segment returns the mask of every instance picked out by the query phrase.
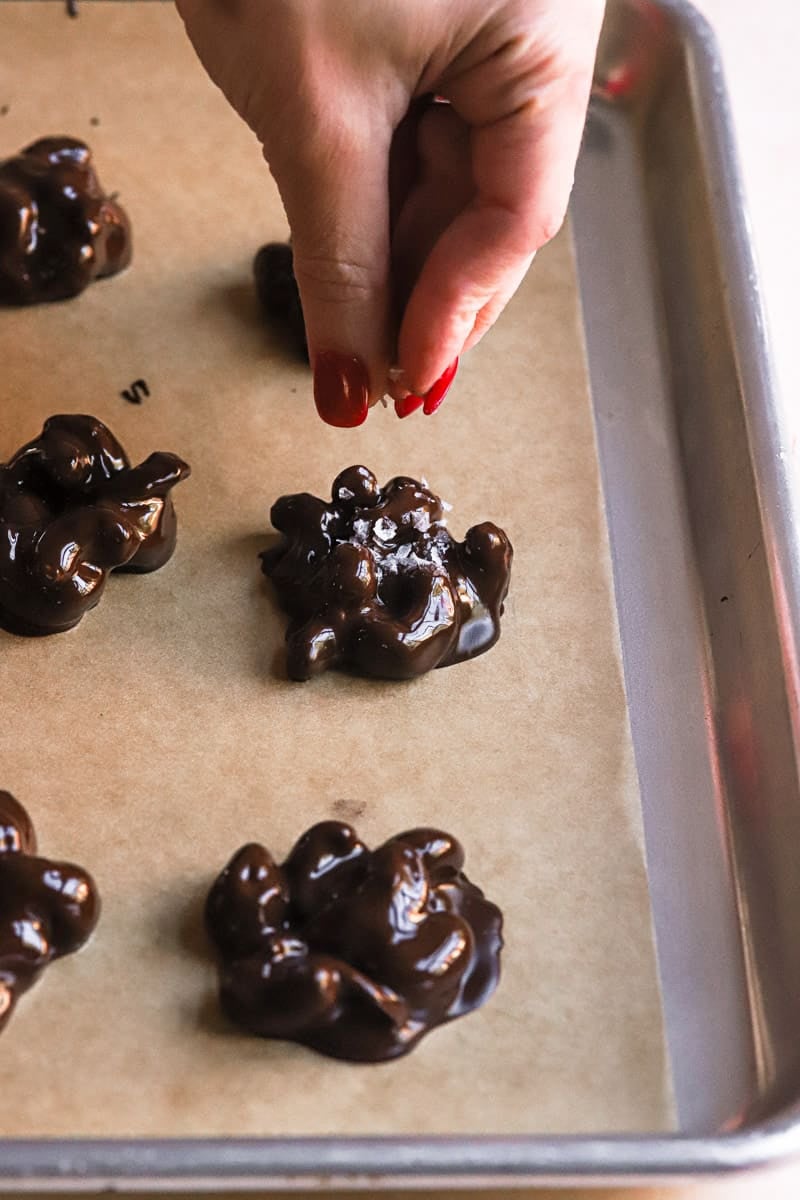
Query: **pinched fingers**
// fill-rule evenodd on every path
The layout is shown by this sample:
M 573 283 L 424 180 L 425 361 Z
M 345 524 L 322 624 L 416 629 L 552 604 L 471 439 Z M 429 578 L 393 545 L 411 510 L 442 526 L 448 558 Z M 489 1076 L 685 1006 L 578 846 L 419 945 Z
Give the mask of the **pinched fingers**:
M 433 387 L 462 352 L 474 345 L 495 321 L 519 285 L 537 250 L 558 232 L 566 212 L 585 115 L 602 5 L 587 5 L 594 18 L 565 49 L 553 49 L 563 43 L 532 38 L 526 46 L 512 37 L 509 48 L 499 47 L 443 85 L 456 115 L 469 130 L 468 158 L 471 195 L 430 246 L 404 310 L 398 338 L 398 358 L 404 386 L 420 396 Z

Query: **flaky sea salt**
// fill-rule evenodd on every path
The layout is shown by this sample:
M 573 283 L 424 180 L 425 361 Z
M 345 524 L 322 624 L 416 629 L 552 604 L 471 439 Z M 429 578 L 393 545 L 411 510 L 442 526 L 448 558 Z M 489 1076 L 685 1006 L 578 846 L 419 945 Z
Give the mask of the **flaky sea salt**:
M 397 532 L 397 526 L 395 522 L 383 516 L 377 519 L 373 526 L 373 531 L 374 535 L 379 541 L 386 542 L 391 541 Z
M 357 518 L 353 523 L 353 539 L 361 544 L 366 544 L 369 538 L 370 529 L 370 525 L 369 521 L 363 518 Z

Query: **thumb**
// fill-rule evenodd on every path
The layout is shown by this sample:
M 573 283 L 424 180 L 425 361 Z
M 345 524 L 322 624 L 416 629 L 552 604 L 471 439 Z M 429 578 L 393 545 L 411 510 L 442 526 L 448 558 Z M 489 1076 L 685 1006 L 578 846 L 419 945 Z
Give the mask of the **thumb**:
M 300 293 L 314 378 L 314 398 L 320 417 L 331 425 L 348 428 L 362 424 L 370 406 L 384 394 L 390 351 L 390 313 L 388 164 L 391 128 L 366 116 L 353 125 L 321 123 L 315 115 L 313 132 L 293 131 L 291 145 L 282 145 L 268 154 L 271 170 L 280 191 L 291 229 L 294 269 Z

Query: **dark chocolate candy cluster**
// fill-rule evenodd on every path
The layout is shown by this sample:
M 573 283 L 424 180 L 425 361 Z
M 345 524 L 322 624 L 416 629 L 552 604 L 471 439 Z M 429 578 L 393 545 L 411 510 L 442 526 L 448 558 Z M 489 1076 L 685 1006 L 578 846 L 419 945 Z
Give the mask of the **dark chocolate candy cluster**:
M 293 270 L 293 254 L 291 246 L 285 243 L 270 243 L 261 247 L 255 257 L 253 264 L 254 279 L 257 297 L 265 313 L 275 325 L 285 330 L 289 341 L 295 351 L 304 361 L 308 363 L 308 351 L 304 320 L 299 292 Z
M 109 572 L 114 569 L 142 572 L 154 571 L 167 561 L 175 548 L 177 523 L 170 490 L 189 474 L 189 467 L 172 453 L 154 453 L 140 465 L 132 468 L 120 443 L 98 419 L 83 415 L 61 415 L 48 418 L 40 436 L 20 449 L 6 464 L 0 463 L 0 623 L 15 633 L 46 634 L 70 629 L 100 600 Z
M 36 857 L 36 837 L 30 817 L 20 803 L 7 791 L 0 791 L 0 1030 L 4 1027 L 20 995 L 32 987 L 43 970 L 53 960 L 74 952 L 89 938 L 97 922 L 100 906 L 95 884 L 87 872 L 72 864 Z
M 131 257 L 131 236 L 128 218 L 120 205 L 104 194 L 93 168 L 89 146 L 71 137 L 49 137 L 39 140 L 11 158 L 0 160 L 0 303 L 18 305 L 60 300 L 78 295 L 93 280 L 117 273 L 129 264 Z
M 263 845 L 242 846 L 213 885 L 206 904 L 206 927 L 220 955 L 220 997 L 229 1018 L 255 1034 L 299 1042 L 334 1057 L 358 1061 L 381 1061 L 407 1053 L 429 1029 L 478 1008 L 491 994 L 498 983 L 502 914 L 463 873 L 464 851 L 453 837 L 436 829 L 418 828 L 392 838 L 371 852 L 348 825 L 327 820 L 305 832 L 282 865 L 277 865 Z
M 271 508 L 271 522 L 283 536 L 277 546 L 261 553 L 262 569 L 275 585 L 280 603 L 291 619 L 287 634 L 287 668 L 290 678 L 303 681 L 334 665 L 346 665 L 371 676 L 402 680 L 468 659 L 490 648 L 500 636 L 500 619 L 509 581 L 513 548 L 504 532 L 489 521 L 470 528 L 461 544 L 453 539 L 443 521 L 443 502 L 426 487 L 411 478 L 396 477 L 381 490 L 373 473 L 356 465 L 342 472 L 333 483 L 331 503 L 305 493 L 281 497 Z

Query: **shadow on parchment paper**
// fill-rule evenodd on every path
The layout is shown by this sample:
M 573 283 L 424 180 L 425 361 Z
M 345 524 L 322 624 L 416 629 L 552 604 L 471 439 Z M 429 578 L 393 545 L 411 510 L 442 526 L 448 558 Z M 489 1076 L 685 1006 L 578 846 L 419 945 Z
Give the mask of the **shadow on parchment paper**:
M 222 284 L 210 287 L 202 293 L 197 302 L 197 310 L 199 314 L 219 313 L 232 316 L 242 329 L 246 329 L 260 340 L 271 332 L 263 314 L 260 309 L 252 277 L 248 279 L 240 279 L 235 282 L 228 281 Z
M 214 961 L 213 949 L 205 931 L 204 914 L 206 898 L 213 882 L 210 878 L 198 883 L 189 903 L 181 908 L 176 907 L 172 898 L 165 906 L 166 917 L 163 925 L 159 920 L 160 932 L 167 932 L 170 940 L 175 939 L 181 949 L 193 957 L 202 959 L 210 963 Z
M 204 551 L 226 574 L 226 585 L 236 593 L 236 598 L 225 610 L 224 620 L 236 623 L 238 644 L 246 651 L 243 659 L 218 658 L 215 662 L 216 681 L 221 685 L 228 678 L 244 674 L 250 679 L 264 680 L 277 679 L 292 687 L 286 676 L 284 643 L 287 618 L 278 605 L 274 588 L 261 570 L 259 553 L 278 539 L 269 523 L 269 502 L 265 506 L 263 529 L 238 536 L 226 535 L 209 541 Z M 142 655 L 159 655 L 162 632 L 144 623 L 136 634 Z M 113 604 L 113 589 L 143 577 L 113 573 L 101 604 Z M 186 659 L 186 669 L 199 671 L 205 679 L 206 669 L 203 657 Z M 91 611 L 85 619 L 91 621 Z M 162 569 L 169 570 L 169 563 Z
M 277 605 L 274 589 L 262 572 L 259 556 L 261 551 L 273 547 L 278 543 L 280 536 L 274 531 L 269 522 L 269 510 L 273 501 L 268 498 L 265 506 L 264 525 L 263 529 L 236 537 L 227 537 L 220 543 L 221 549 L 226 549 L 233 555 L 247 559 L 252 565 L 253 577 L 267 585 L 264 592 L 270 595 L 274 602 L 275 611 L 280 612 Z
M 259 675 L 267 674 L 273 679 L 281 680 L 289 686 L 297 687 L 304 685 L 288 680 L 286 666 L 285 637 L 289 619 L 279 606 L 275 589 L 271 581 L 261 570 L 260 551 L 275 548 L 282 537 L 267 524 L 265 532 L 257 535 L 246 535 L 234 543 L 239 549 L 256 547 L 253 555 L 254 569 L 259 579 L 254 591 L 254 613 L 260 629 L 264 631 L 255 665 Z M 269 637 L 265 634 L 268 627 L 272 632 Z M 271 645 L 274 635 L 276 639 L 275 645 Z
M 214 952 L 205 930 L 204 913 L 206 898 L 213 881 L 212 877 L 197 883 L 187 905 L 183 897 L 178 902 L 173 895 L 166 897 L 162 912 L 156 920 L 156 938 L 167 944 L 175 944 L 178 951 L 208 964 L 210 974 L 213 970 L 214 985 L 198 993 L 196 1006 L 190 1016 L 198 1028 L 212 1034 L 242 1038 L 242 1034 L 224 1015 L 220 1007 L 216 987 L 216 962 Z M 223 865 L 222 859 L 219 865 L 220 870 Z
M 253 353 L 269 360 L 270 369 L 284 364 L 307 369 L 310 387 L 311 375 L 309 366 L 297 349 L 291 332 L 278 321 L 271 321 L 262 310 L 257 297 L 251 272 L 249 279 L 223 283 L 206 291 L 196 307 L 200 315 L 217 314 L 232 316 L 243 334 L 248 335 Z

